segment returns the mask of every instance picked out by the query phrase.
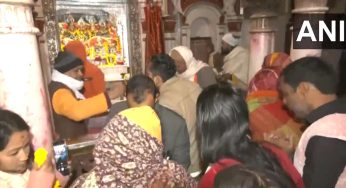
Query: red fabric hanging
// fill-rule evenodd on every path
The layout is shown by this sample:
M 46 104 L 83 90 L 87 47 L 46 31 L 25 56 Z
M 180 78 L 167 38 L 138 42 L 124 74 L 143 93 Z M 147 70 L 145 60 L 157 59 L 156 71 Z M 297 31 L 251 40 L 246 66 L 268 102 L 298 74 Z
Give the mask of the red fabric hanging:
M 146 65 L 150 62 L 151 56 L 159 53 L 163 53 L 164 51 L 164 42 L 162 24 L 161 7 L 155 3 L 149 0 L 146 1 L 146 5 L 144 8 L 145 15 L 146 31 L 146 36 L 145 61 Z

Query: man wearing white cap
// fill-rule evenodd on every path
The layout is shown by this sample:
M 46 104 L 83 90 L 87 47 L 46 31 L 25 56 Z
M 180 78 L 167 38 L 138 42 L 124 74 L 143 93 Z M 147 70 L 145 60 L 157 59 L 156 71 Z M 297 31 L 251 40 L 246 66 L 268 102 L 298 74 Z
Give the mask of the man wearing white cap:
M 224 55 L 222 71 L 225 74 L 229 74 L 235 76 L 237 80 L 242 82 L 243 84 L 241 85 L 247 85 L 248 81 L 248 74 L 249 58 L 249 54 L 248 50 L 238 45 L 240 41 L 240 37 L 238 37 L 231 33 L 228 33 L 223 36 L 222 41 L 221 53 Z

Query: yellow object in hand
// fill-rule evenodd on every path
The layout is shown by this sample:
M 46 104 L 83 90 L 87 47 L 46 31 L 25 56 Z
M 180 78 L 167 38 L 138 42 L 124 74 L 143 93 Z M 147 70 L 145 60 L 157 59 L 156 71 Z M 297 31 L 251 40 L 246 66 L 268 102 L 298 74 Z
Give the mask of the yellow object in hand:
M 56 180 L 54 186 L 54 188 L 61 188 L 60 181 L 58 180 Z
M 34 161 L 37 165 L 40 168 L 44 163 L 47 159 L 48 152 L 43 148 L 39 148 L 35 151 L 34 156 Z

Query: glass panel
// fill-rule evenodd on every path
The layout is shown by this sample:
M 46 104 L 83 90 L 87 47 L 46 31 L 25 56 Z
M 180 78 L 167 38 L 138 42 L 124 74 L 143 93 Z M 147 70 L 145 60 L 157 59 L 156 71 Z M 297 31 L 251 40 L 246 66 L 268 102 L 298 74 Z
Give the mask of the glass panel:
M 126 18 L 127 6 L 123 1 L 108 2 L 104 1 L 95 3 L 96 2 L 80 1 L 57 1 L 56 5 L 57 7 L 57 19 L 59 30 L 59 36 L 61 51 L 69 41 L 75 40 L 79 40 L 85 45 L 89 61 L 94 64 L 100 67 L 113 67 L 116 65 L 124 65 L 129 66 L 128 55 L 127 16 Z
M 100 67 L 105 74 L 107 81 L 111 81 L 118 80 L 119 74 L 131 72 L 131 74 L 137 74 L 142 72 L 142 60 L 139 18 L 138 1 L 126 0 L 43 0 L 43 7 L 46 23 L 45 28 L 45 32 L 47 39 L 47 43 L 50 63 L 53 63 L 58 51 L 62 49 L 67 42 L 71 40 L 81 40 L 85 45 L 89 61 Z

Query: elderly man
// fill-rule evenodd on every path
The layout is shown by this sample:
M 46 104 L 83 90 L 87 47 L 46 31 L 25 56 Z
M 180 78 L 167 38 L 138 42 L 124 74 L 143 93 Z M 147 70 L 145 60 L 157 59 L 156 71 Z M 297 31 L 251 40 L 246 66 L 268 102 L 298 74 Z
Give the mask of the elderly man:
M 187 79 L 191 81 L 199 84 L 201 88 L 205 88 L 216 83 L 216 76 L 212 68 L 205 63 L 199 60 L 195 59 L 192 52 L 188 47 L 184 46 L 175 46 L 170 52 L 170 56 L 175 62 L 175 63 L 177 70 L 177 76 L 184 79 Z
M 189 172 L 196 172 L 200 170 L 199 161 L 199 155 L 197 147 L 196 132 L 196 105 L 197 99 L 201 91 L 201 89 L 198 84 L 176 76 L 176 66 L 173 59 L 169 55 L 165 54 L 160 54 L 152 57 L 151 63 L 148 69 L 148 76 L 152 78 L 155 84 L 159 89 L 160 95 L 159 100 L 159 104 L 170 109 L 178 114 L 184 118 L 186 122 L 189 135 L 190 143 L 190 154 L 191 164 L 189 168 Z
M 240 46 L 239 47 L 240 37 L 235 35 L 236 34 L 228 33 L 223 36 L 222 40 L 221 55 L 223 56 L 223 60 L 215 61 L 214 64 L 215 68 L 223 74 L 223 77 L 232 78 L 233 83 L 238 86 L 245 89 L 248 82 L 249 53 L 248 50 Z

